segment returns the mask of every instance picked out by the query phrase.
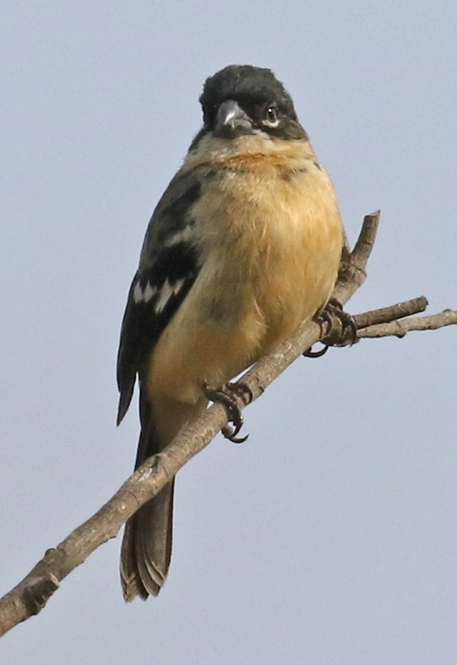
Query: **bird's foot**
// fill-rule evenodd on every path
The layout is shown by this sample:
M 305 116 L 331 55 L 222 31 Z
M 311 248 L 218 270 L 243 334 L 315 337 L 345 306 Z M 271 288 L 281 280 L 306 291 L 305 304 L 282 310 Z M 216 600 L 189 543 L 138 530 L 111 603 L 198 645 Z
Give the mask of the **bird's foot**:
M 347 343 L 351 346 L 358 341 L 357 332 L 357 328 L 353 316 L 344 310 L 342 304 L 335 298 L 331 298 L 324 309 L 323 314 L 329 324 L 328 331 L 324 341 L 328 345 L 346 345 Z M 335 317 L 340 324 L 340 326 L 334 324 Z
M 331 298 L 322 312 L 315 315 L 313 319 L 321 327 L 321 334 L 325 336 L 321 342 L 325 345 L 319 351 L 313 352 L 311 347 L 302 354 L 306 357 L 317 358 L 323 356 L 330 346 L 343 346 L 347 344 L 352 345 L 358 341 L 356 325 L 352 316 L 343 310 L 341 303 L 335 298 Z M 337 322 L 335 326 L 335 318 Z
M 216 403 L 222 404 L 226 410 L 229 420 L 233 424 L 233 428 L 227 425 L 222 429 L 222 434 L 231 441 L 238 444 L 246 441 L 249 435 L 242 437 L 236 437 L 242 427 L 244 421 L 237 399 L 242 399 L 246 405 L 252 401 L 253 397 L 252 392 L 249 387 L 242 383 L 229 383 L 217 389 L 205 388 L 204 393 L 206 397 Z

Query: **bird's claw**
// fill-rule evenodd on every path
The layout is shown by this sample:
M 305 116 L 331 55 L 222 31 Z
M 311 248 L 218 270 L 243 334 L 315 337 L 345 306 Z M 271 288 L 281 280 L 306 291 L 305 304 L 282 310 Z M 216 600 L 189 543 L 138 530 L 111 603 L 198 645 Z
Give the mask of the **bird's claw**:
M 324 345 L 322 348 L 317 351 L 312 351 L 312 347 L 311 347 L 305 351 L 301 354 L 305 357 L 312 358 L 318 358 L 323 356 L 327 351 L 329 347 L 328 345 Z
M 352 316 L 343 310 L 341 303 L 335 298 L 331 298 L 322 312 L 315 315 L 313 319 L 321 327 L 321 334 L 326 336 L 321 340 L 324 345 L 323 349 L 316 352 L 312 352 L 312 347 L 303 353 L 304 357 L 317 358 L 325 354 L 329 346 L 342 346 L 347 344 L 347 338 L 351 339 L 349 343 L 351 345 L 358 341 L 356 325 Z M 334 323 L 335 318 L 342 324 L 335 329 Z
M 327 304 L 323 314 L 329 324 L 328 332 L 325 339 L 327 340 L 331 340 L 333 323 L 332 316 L 337 318 L 341 324 L 341 333 L 337 333 L 338 337 L 343 341 L 350 338 L 349 344 L 352 345 L 357 342 L 357 328 L 353 316 L 344 310 L 342 305 L 337 298 L 331 298 Z M 338 345 L 338 340 L 333 344 Z
M 249 387 L 242 383 L 237 383 L 233 384 L 229 383 L 217 389 L 211 389 L 206 387 L 204 391 L 206 397 L 216 403 L 222 404 L 226 410 L 229 421 L 233 424 L 233 428 L 227 425 L 221 430 L 224 437 L 237 444 L 245 442 L 249 435 L 242 437 L 237 436 L 243 425 L 244 420 L 236 398 L 244 399 L 246 404 L 250 403 L 253 398 L 252 392 Z

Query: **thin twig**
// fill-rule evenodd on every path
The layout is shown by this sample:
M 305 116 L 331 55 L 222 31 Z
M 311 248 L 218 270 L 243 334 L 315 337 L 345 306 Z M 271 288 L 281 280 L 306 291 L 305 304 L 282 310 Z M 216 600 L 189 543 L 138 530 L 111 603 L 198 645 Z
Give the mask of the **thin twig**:
M 345 304 L 362 285 L 366 278 L 366 266 L 375 242 L 380 216 L 380 211 L 365 216 L 363 222 L 360 234 L 355 244 L 353 251 L 349 253 L 346 245 L 344 246 L 341 264 L 336 287 L 333 295 L 341 304 Z
M 327 312 L 325 327 L 322 331 L 321 340 L 325 346 L 339 347 L 350 346 L 362 338 L 368 336 L 367 331 L 377 324 L 389 322 L 421 312 L 425 311 L 428 305 L 428 300 L 424 297 L 418 298 L 406 301 L 391 306 L 365 312 L 352 317 L 353 327 L 345 325 L 340 317 L 334 312 Z M 363 336 L 359 332 L 362 328 L 364 332 Z M 354 328 L 357 333 L 354 339 Z M 314 357 L 319 357 L 322 353 Z
M 428 305 L 427 299 L 424 296 L 402 302 L 392 306 L 378 309 L 359 314 L 354 316 L 354 322 L 358 331 L 361 329 L 378 324 L 389 322 L 416 314 L 425 311 Z
M 389 336 L 403 337 L 408 333 L 412 331 L 419 331 L 434 330 L 448 326 L 457 324 L 457 310 L 447 309 L 438 314 L 425 317 L 414 317 L 400 321 L 394 320 L 394 321 L 377 324 L 358 330 L 357 334 L 359 338 L 379 338 Z

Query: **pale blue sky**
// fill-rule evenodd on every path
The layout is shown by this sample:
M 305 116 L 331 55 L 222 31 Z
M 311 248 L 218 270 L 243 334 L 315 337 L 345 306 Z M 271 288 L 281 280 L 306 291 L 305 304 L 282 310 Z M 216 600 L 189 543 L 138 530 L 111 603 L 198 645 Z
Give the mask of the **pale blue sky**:
M 355 312 L 426 294 L 434 311 L 456 306 L 457 6 L 454 2 L 295 1 L 275 2 L 37 1 L 4 0 L 0 14 L 1 197 L 0 292 L 2 310 L 0 376 L 2 446 L 0 453 L 0 594 L 10 589 L 50 547 L 91 514 L 116 490 L 133 466 L 138 428 L 136 405 L 118 431 L 114 426 L 116 406 L 115 361 L 120 322 L 149 215 L 200 126 L 199 96 L 204 79 L 230 62 L 272 67 L 293 95 L 300 119 L 335 181 L 348 234 L 354 240 L 364 214 L 382 208 L 382 223 L 367 282 L 348 307 Z M 245 415 L 249 442 L 237 447 L 219 438 L 178 475 L 174 554 L 169 579 L 159 599 L 123 605 L 118 577 L 119 539 L 102 547 L 64 582 L 42 613 L 9 633 L 0 644 L 1 663 L 18 665 L 147 664 L 176 665 L 276 665 L 280 663 L 323 665 L 455 665 L 457 658 L 457 509 L 456 328 L 331 351 L 321 361 L 299 360 Z

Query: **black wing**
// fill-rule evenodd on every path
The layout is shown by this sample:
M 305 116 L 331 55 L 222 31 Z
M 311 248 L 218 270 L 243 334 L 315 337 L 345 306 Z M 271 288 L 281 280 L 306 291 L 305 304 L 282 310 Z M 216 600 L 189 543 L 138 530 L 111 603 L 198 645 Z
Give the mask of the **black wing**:
M 201 264 L 200 252 L 193 242 L 194 222 L 191 215 L 191 207 L 200 197 L 201 185 L 196 174 L 188 173 L 183 175 L 178 172 L 163 195 L 150 221 L 143 246 L 139 267 L 131 286 L 122 325 L 117 366 L 117 379 L 120 395 L 117 423 L 121 422 L 130 404 L 137 376 L 150 355 L 162 332 L 176 312 L 192 286 L 199 272 Z

